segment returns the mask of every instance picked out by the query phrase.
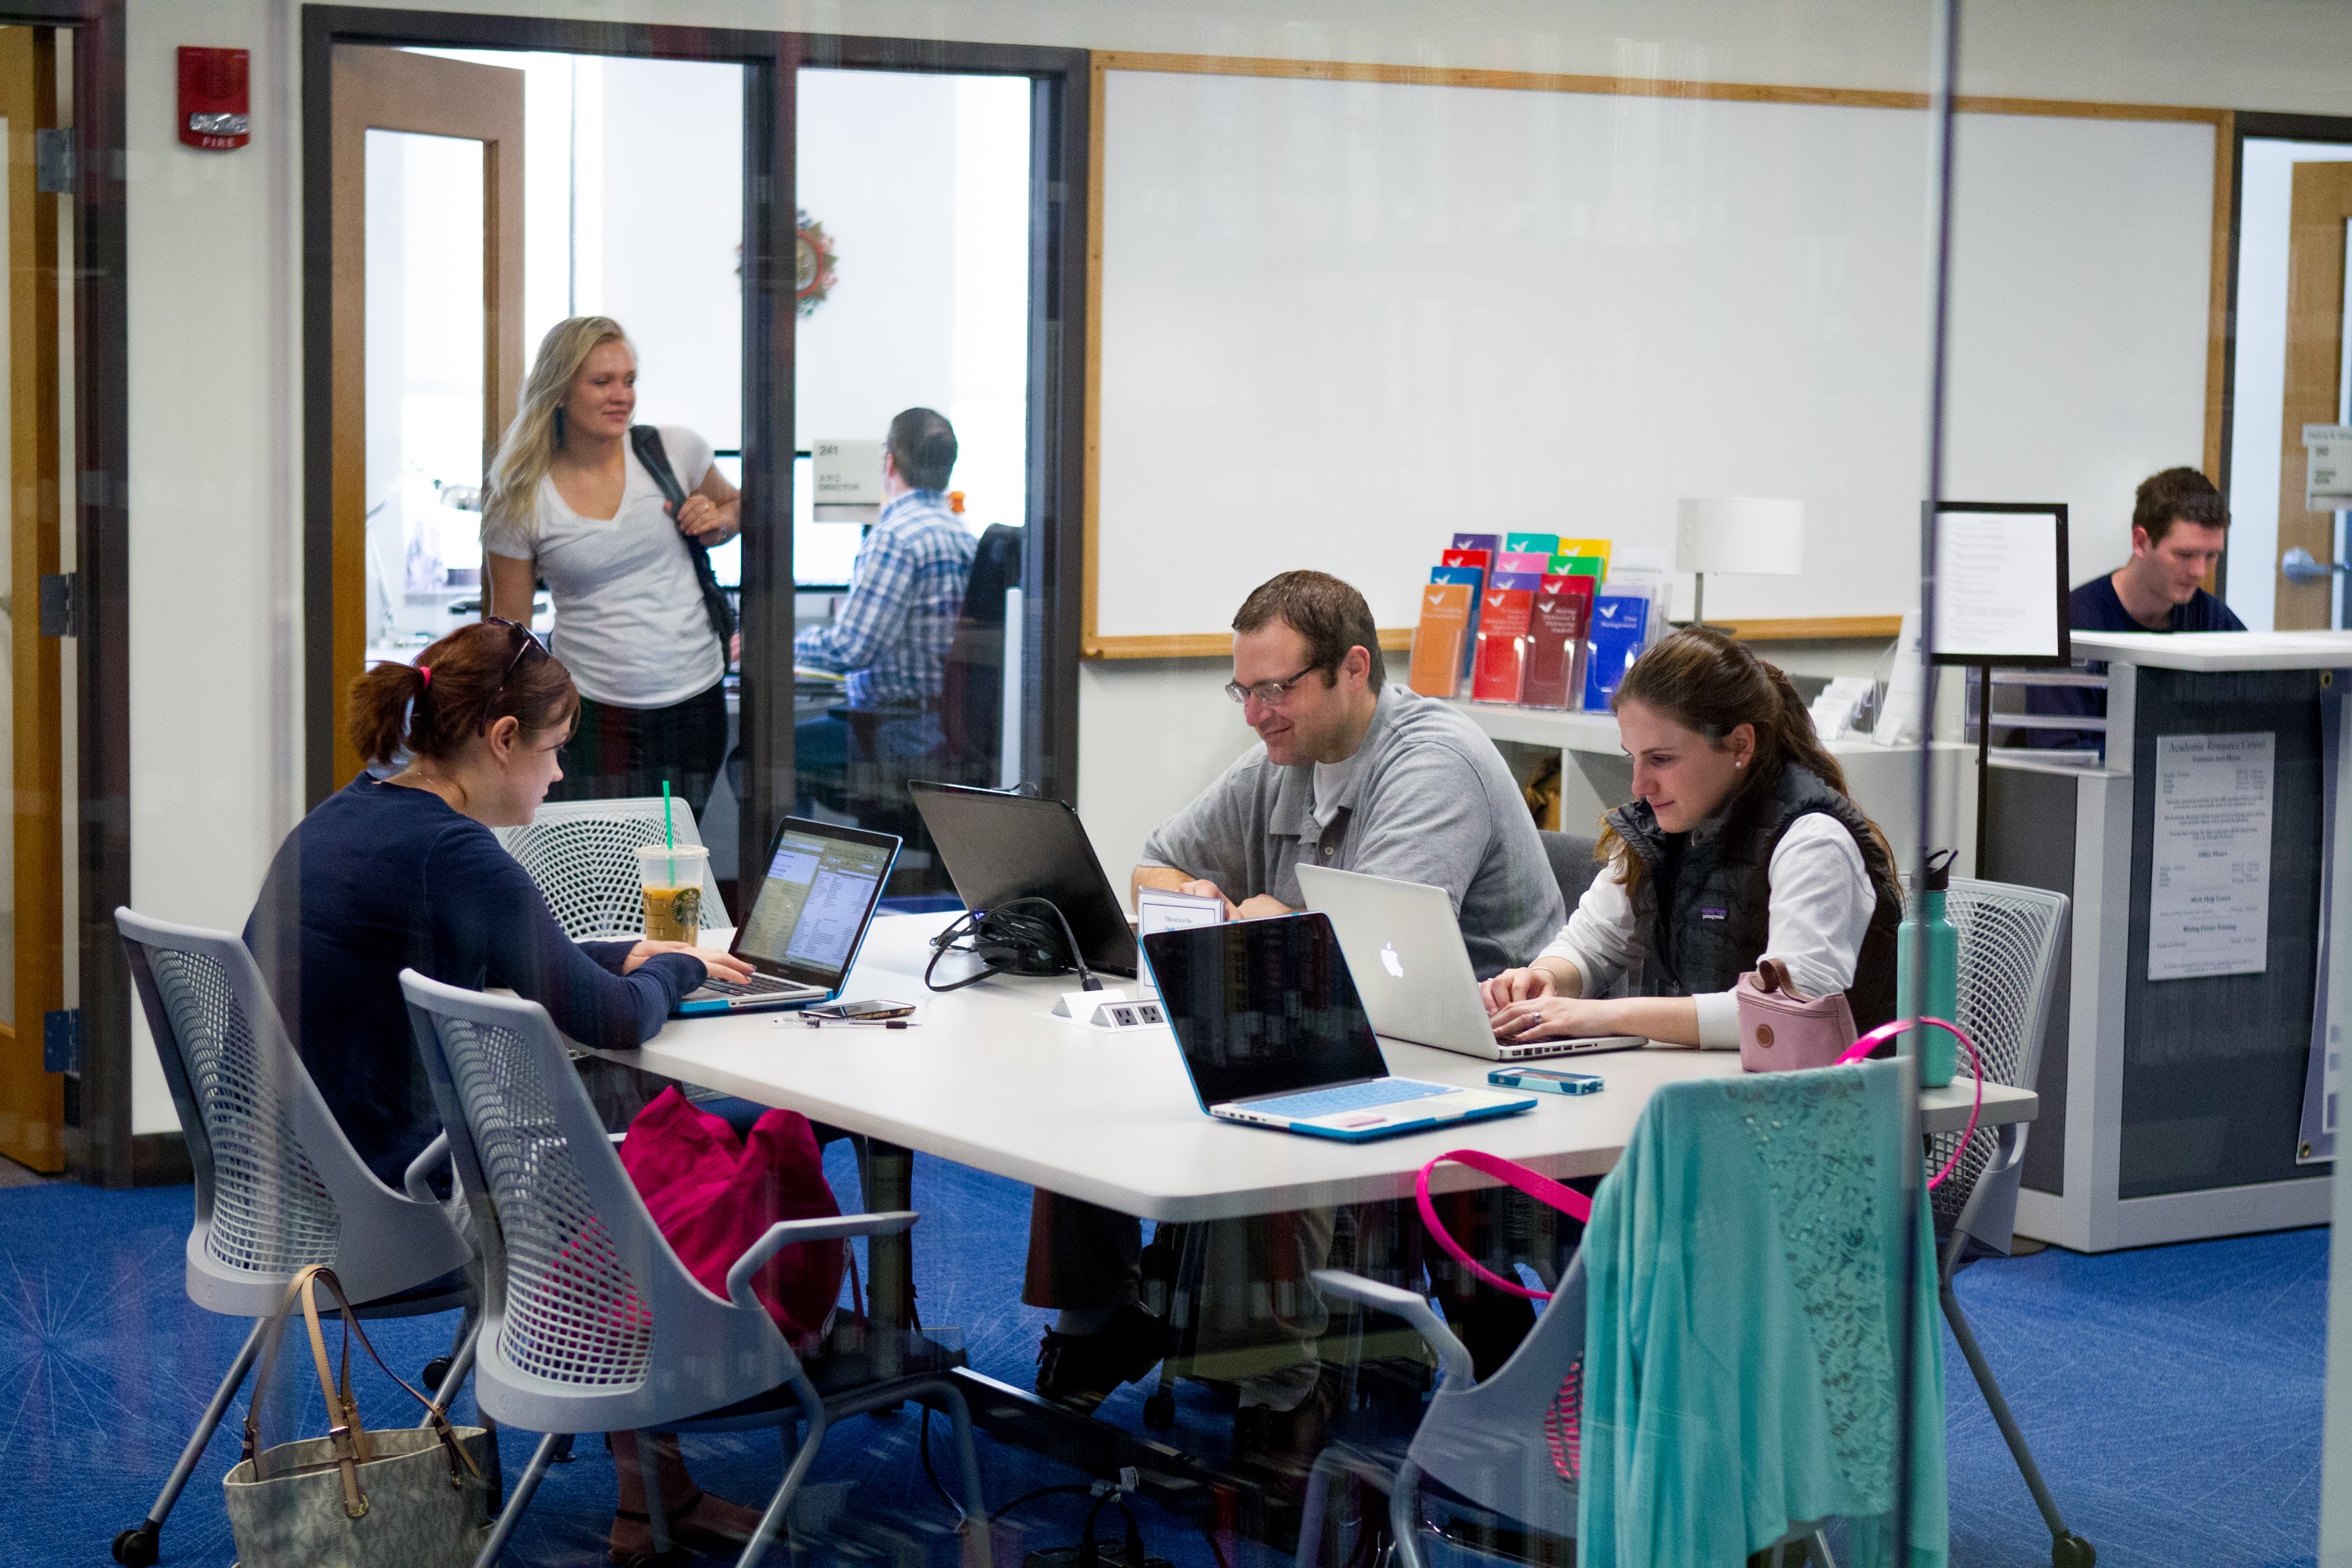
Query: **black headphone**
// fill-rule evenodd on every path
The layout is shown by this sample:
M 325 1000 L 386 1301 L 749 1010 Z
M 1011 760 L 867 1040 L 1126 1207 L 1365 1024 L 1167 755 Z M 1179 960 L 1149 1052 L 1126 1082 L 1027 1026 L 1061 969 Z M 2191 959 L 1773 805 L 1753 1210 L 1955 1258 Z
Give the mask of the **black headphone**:
M 1088 969 L 1066 919 L 1049 899 L 1028 897 L 1010 900 L 993 910 L 971 911 L 932 939 L 934 952 L 923 975 L 926 987 L 937 993 L 959 989 L 998 973 L 1046 977 L 1076 969 L 1086 990 L 1100 990 L 1101 983 Z M 945 984 L 933 984 L 931 974 L 940 958 L 950 951 L 976 955 L 985 967 L 978 973 Z

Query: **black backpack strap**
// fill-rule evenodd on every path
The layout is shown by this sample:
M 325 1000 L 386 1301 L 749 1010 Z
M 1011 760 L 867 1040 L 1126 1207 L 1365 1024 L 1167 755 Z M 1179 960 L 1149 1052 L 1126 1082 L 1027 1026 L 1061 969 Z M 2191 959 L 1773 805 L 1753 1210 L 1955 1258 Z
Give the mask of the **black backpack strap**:
M 723 660 L 728 657 L 736 627 L 735 616 L 709 563 L 708 545 L 682 531 L 678 536 L 686 546 L 711 626 L 720 645 Z M 628 430 L 633 449 L 656 483 L 671 510 L 673 519 L 683 510 L 688 495 L 670 465 L 658 429 L 651 425 L 634 425 Z

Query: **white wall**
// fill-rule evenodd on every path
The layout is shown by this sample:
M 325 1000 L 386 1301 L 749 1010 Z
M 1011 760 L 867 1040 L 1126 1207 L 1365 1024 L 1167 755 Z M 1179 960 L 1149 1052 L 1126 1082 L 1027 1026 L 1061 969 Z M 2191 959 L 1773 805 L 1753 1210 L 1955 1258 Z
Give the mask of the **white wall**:
M 242 921 L 275 844 L 296 817 L 299 797 L 299 6 L 290 0 L 128 0 L 128 155 L 133 901 L 159 916 L 232 928 Z M 1925 4 L 1757 5 L 1742 0 L 1474 0 L 1442 6 L 1399 0 L 1164 0 L 1149 7 L 1081 0 L 517 0 L 514 14 L 1062 46 L 1682 76 L 1786 84 L 1917 89 L 1927 80 Z M 1976 92 L 2352 114 L 2352 55 L 2339 9 L 2292 0 L 2142 0 L 2132 5 L 2055 7 L 2032 0 L 1972 0 L 1962 51 L 1965 89 Z M 1210 666 L 1089 669 L 1081 680 L 1083 804 L 1112 823 L 1134 781 L 1108 742 L 1139 740 L 1171 781 L 1203 777 L 1240 749 Z M 174 47 L 196 43 L 253 49 L 255 140 L 231 154 L 184 150 L 173 139 Z M 135 1126 L 154 1131 L 173 1125 L 151 1050 L 139 1050 Z M 454 0 L 415 0 L 415 9 L 448 10 Z

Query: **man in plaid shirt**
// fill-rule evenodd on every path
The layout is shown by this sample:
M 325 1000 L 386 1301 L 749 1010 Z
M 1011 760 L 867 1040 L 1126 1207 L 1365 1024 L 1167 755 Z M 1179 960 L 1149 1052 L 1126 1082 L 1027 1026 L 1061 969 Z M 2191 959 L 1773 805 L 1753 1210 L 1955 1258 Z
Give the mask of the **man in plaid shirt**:
M 795 663 L 845 673 L 849 709 L 884 712 L 875 732 L 885 759 L 898 765 L 937 761 L 946 745 L 939 714 L 944 662 L 951 647 L 977 539 L 950 510 L 944 491 L 959 450 L 950 423 L 935 410 L 919 407 L 903 411 L 890 424 L 883 461 L 884 506 L 855 560 L 849 595 L 831 623 L 803 630 L 795 638 Z M 795 755 L 804 804 L 814 784 L 838 786 L 851 751 L 845 721 L 828 715 L 796 727 Z

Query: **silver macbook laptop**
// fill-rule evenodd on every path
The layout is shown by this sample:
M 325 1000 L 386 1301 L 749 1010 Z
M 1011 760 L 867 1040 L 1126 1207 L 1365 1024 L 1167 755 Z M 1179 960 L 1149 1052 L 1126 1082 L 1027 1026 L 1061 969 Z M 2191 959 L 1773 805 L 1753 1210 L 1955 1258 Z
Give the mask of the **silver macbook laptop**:
M 1479 986 L 1448 895 L 1436 887 L 1300 864 L 1296 871 L 1308 907 L 1328 916 L 1358 984 L 1366 1013 L 1379 1036 L 1500 1061 L 1519 1061 L 1640 1047 L 1646 1043 L 1640 1036 L 1614 1036 L 1508 1043 L 1495 1039 L 1479 993 Z
M 712 977 L 680 1001 L 672 1016 L 685 1017 L 807 1006 L 836 996 L 860 948 L 900 847 L 897 837 L 808 819 L 785 817 L 772 840 L 765 877 L 730 950 L 755 972 L 742 982 Z
M 1147 933 L 1142 944 L 1199 1101 L 1212 1117 L 1339 1141 L 1359 1142 L 1524 1111 L 1537 1103 L 1531 1096 L 1391 1077 L 1328 919 L 1311 913 Z

